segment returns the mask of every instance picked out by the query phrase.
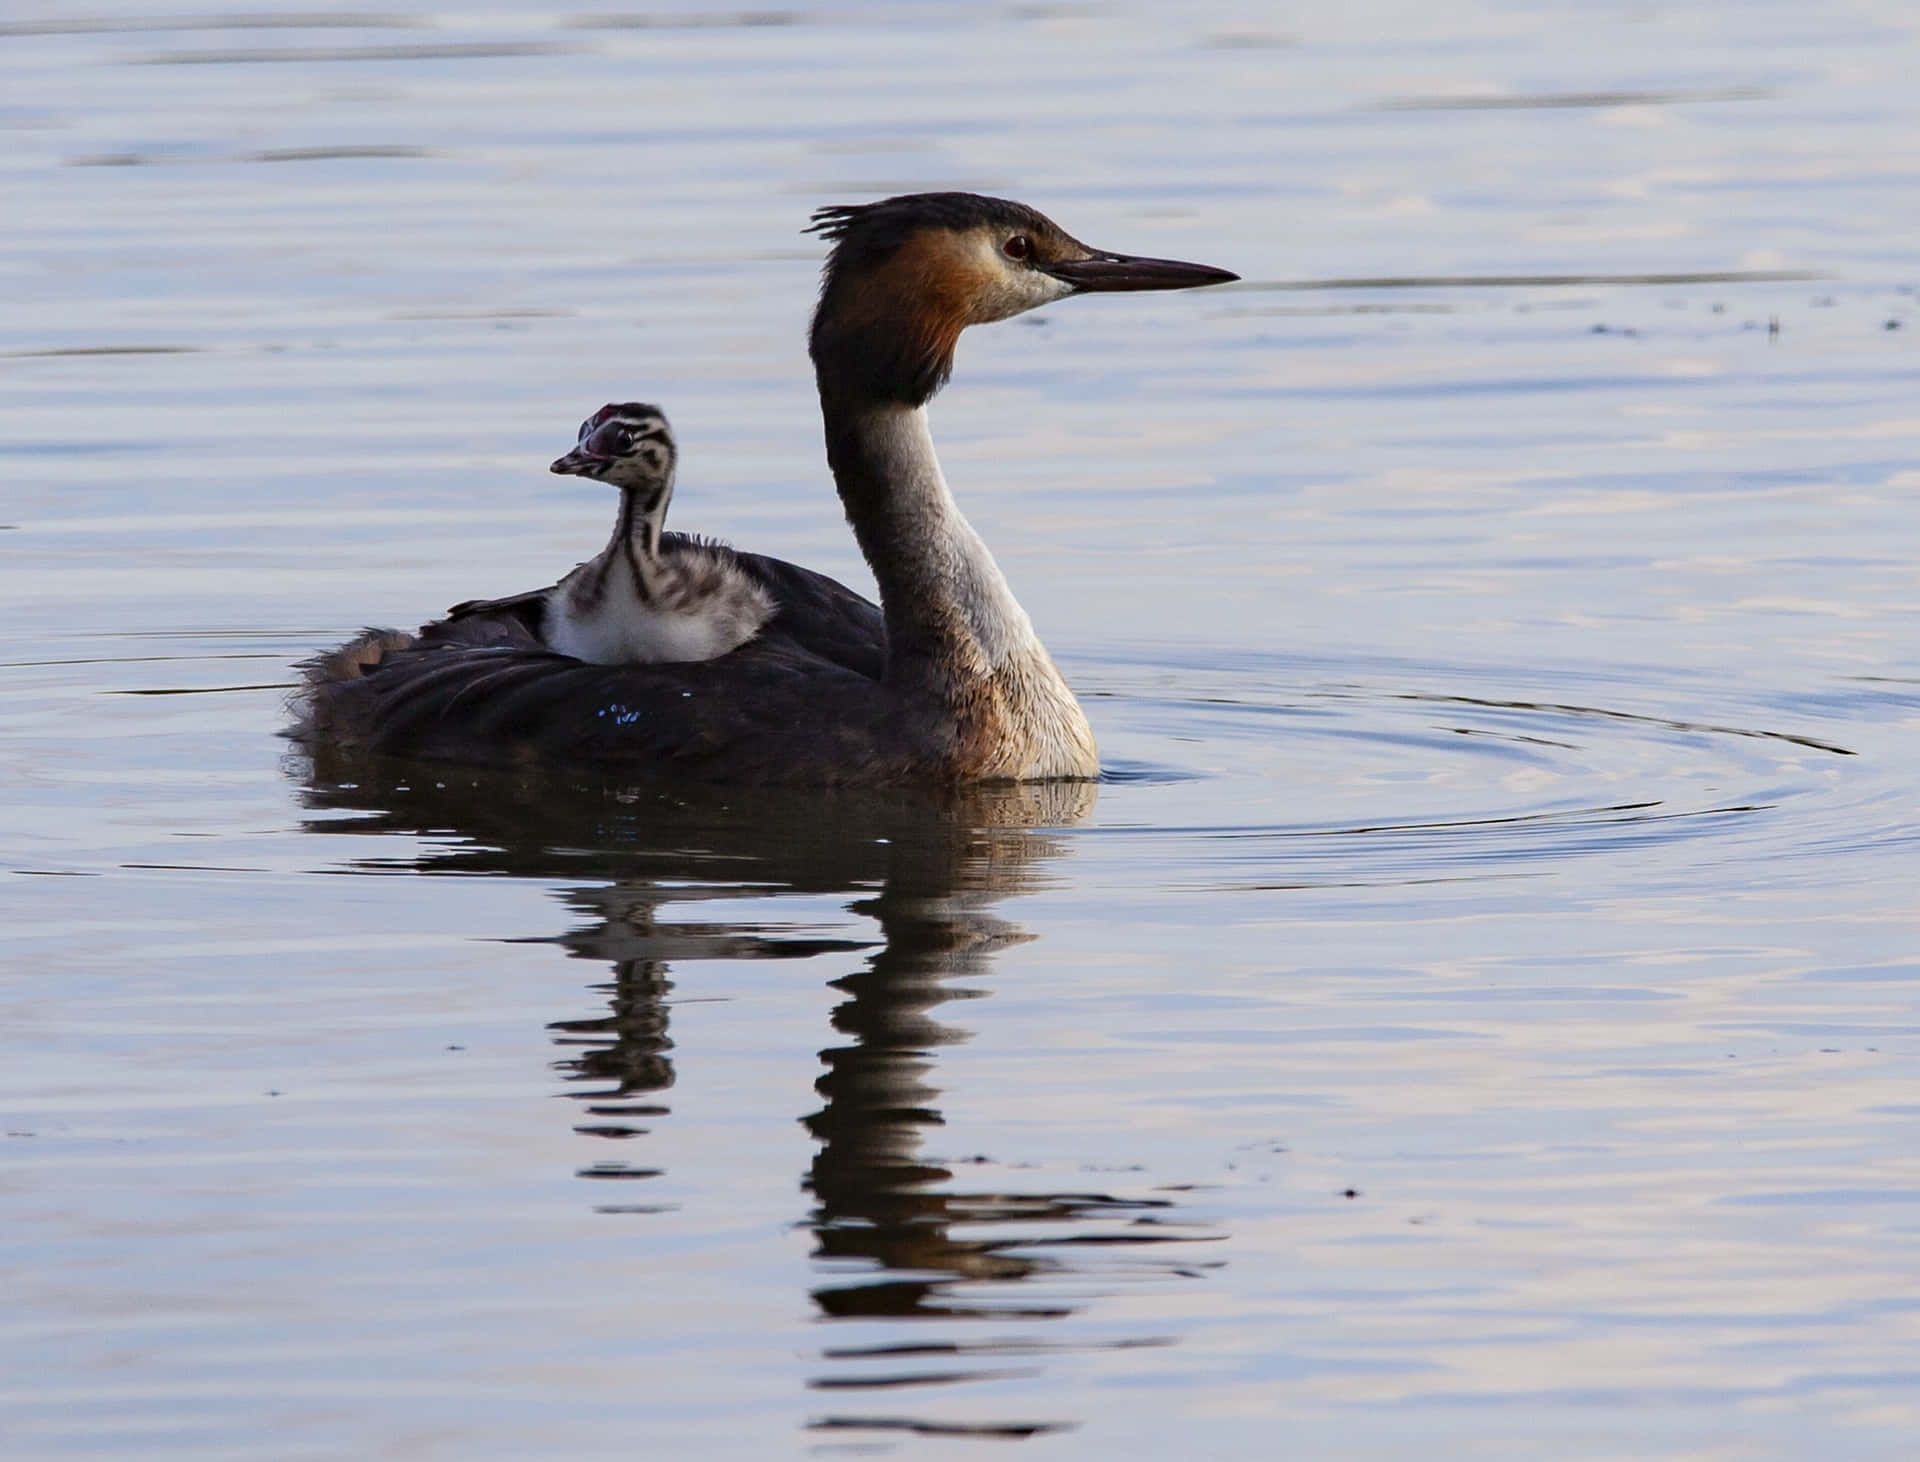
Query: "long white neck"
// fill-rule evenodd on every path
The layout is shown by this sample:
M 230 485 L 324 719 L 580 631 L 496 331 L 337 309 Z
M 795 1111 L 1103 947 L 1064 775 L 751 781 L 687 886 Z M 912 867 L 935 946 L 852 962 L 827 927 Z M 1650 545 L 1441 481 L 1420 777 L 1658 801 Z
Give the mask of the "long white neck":
M 943 477 L 922 408 L 901 403 L 862 403 L 827 409 L 829 457 L 848 516 L 879 587 L 889 635 L 889 679 L 916 679 L 934 664 L 949 673 L 991 674 L 1040 649 L 1031 624 L 986 545 L 961 513 Z
M 941 473 L 922 408 L 905 402 L 847 399 L 822 388 L 829 458 L 847 515 L 879 586 L 888 635 L 885 682 L 908 703 L 936 709 L 949 770 L 965 779 L 1091 777 L 1099 773 L 1097 748 L 1083 712 L 1039 640 L 988 549 L 960 512 Z

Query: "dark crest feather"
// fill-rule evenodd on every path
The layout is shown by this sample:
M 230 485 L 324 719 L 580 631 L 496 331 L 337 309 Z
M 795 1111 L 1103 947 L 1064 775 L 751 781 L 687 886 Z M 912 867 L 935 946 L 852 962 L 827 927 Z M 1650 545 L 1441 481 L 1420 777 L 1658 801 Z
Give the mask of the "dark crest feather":
M 805 232 L 815 233 L 836 245 L 851 239 L 883 251 L 897 245 L 918 228 L 937 227 L 962 230 L 986 224 L 1057 231 L 1057 227 L 1034 209 L 1015 201 L 962 192 L 932 192 L 897 196 L 864 204 L 828 205 L 815 210 Z
M 663 429 L 666 424 L 664 414 L 659 407 L 648 403 L 631 402 L 627 403 L 608 403 L 588 419 L 587 427 L 596 427 L 616 418 L 647 424 L 657 423 Z

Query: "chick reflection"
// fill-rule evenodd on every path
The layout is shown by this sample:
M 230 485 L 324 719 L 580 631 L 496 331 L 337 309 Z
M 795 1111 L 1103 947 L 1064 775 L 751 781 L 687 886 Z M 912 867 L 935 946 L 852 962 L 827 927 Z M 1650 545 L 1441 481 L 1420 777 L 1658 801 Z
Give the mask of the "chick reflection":
M 574 1128 L 582 1134 L 624 1139 L 645 1133 L 619 1119 L 665 1116 L 669 1108 L 644 1099 L 674 1084 L 667 998 L 674 987 L 668 973 L 674 960 L 801 958 L 867 947 L 860 941 L 757 936 L 726 925 L 660 921 L 657 914 L 663 904 L 729 892 L 728 886 L 692 891 L 684 887 L 664 888 L 654 881 L 627 879 L 609 886 L 572 891 L 565 898 L 589 922 L 558 940 L 578 957 L 611 961 L 614 979 L 594 988 L 608 999 L 607 1014 L 549 1023 L 557 1045 L 573 1052 L 558 1063 L 591 1120 Z M 581 1171 L 581 1176 L 599 1178 L 651 1176 L 655 1171 L 608 1160 Z M 619 1204 L 601 1211 L 646 1211 Z

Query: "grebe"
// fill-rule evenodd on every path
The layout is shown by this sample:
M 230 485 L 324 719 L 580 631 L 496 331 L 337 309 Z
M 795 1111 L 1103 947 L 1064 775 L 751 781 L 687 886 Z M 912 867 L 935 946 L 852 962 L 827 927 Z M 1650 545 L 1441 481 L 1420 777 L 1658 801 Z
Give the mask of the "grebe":
M 483 615 L 516 615 L 542 644 L 559 653 L 593 664 L 690 662 L 717 658 L 753 638 L 772 615 L 775 606 L 767 589 L 741 569 L 729 548 L 683 537 L 663 541 L 662 528 L 673 490 L 677 452 L 665 415 L 651 404 L 609 404 L 581 425 L 576 446 L 550 465 L 553 473 L 592 477 L 620 489 L 620 508 L 612 538 L 602 552 L 547 589 L 491 601 L 468 601 L 449 610 L 452 621 Z
M 1078 293 L 1191 288 L 1238 278 L 1210 266 L 1113 254 L 1084 245 L 1027 205 L 965 193 L 929 193 L 817 210 L 810 228 L 832 242 L 810 335 L 830 466 L 850 525 L 880 589 L 881 610 L 831 580 L 777 560 L 739 553 L 739 567 L 769 591 L 777 610 L 753 640 L 716 659 L 680 664 L 594 666 L 555 653 L 498 616 L 474 615 L 429 626 L 414 636 L 374 630 L 307 665 L 294 735 L 313 743 L 449 761 L 599 769 L 629 776 L 756 784 L 871 785 L 1097 777 L 1093 731 L 984 544 L 957 509 L 936 459 L 923 408 L 947 380 L 960 333 Z

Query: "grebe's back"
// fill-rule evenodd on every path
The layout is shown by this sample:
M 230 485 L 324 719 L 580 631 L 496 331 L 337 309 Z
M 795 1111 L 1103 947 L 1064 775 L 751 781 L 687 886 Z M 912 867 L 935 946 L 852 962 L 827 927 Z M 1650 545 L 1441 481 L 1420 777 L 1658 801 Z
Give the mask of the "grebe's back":
M 1236 278 L 1212 267 L 1091 250 L 1024 204 L 945 192 L 819 211 L 814 225 L 833 241 L 810 337 L 832 471 L 850 523 L 880 588 L 880 610 L 822 575 L 745 553 L 738 564 L 771 594 L 776 611 L 754 638 L 718 658 L 683 664 L 591 665 L 552 652 L 510 609 L 453 618 L 410 638 L 375 631 L 312 664 L 295 735 L 383 752 L 493 764 L 535 761 L 561 768 L 597 766 L 637 778 L 832 785 L 1095 777 L 1099 762 L 1090 726 L 987 549 L 954 504 L 934 453 L 923 407 L 946 381 L 960 332 L 1080 292 L 1189 288 Z

